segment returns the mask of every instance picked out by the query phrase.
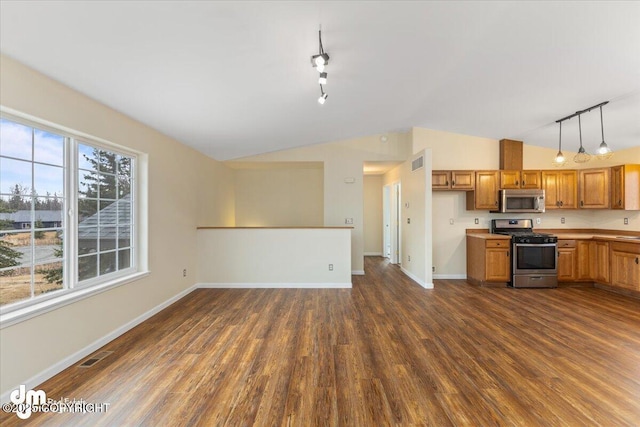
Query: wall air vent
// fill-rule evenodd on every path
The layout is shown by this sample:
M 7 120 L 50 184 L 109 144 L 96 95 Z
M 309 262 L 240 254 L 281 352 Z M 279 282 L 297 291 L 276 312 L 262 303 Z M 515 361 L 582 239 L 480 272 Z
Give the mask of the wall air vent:
M 424 165 L 424 156 L 420 156 L 412 161 L 412 172 L 417 170 L 423 167 Z
M 113 351 L 103 351 L 94 355 L 87 359 L 79 365 L 78 366 L 78 367 L 83 368 L 87 368 L 91 367 L 109 355 L 113 353 Z

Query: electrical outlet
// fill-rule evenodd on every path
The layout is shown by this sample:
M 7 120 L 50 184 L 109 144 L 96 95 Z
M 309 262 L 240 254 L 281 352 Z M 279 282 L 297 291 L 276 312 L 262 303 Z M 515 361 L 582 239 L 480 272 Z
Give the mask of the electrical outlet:
M 183 277 L 187 277 L 187 269 L 183 269 Z
M 629 224 L 629 220 L 628 218 L 624 218 L 624 225 L 628 225 Z
M 536 224 L 540 225 L 541 223 L 541 218 L 536 218 Z
M 329 271 L 333 271 L 334 267 L 333 268 L 333 264 L 329 264 L 328 269 L 329 267 Z
M 434 272 L 435 274 L 436 268 L 435 266 L 434 266 L 432 266 L 432 272 Z
M 560 222 L 561 220 L 561 224 L 565 224 L 565 217 L 561 217 Z
M 475 218 L 474 221 L 475 224 L 479 224 L 479 218 Z
M 353 218 L 345 218 L 345 224 L 350 225 L 354 224 L 353 223 Z
M 408 260 L 410 263 L 411 259 L 411 256 L 408 256 Z
M 451 218 L 449 220 L 450 225 L 453 225 L 454 224 L 454 220 L 455 219 Z
M 410 218 L 407 218 L 407 224 L 410 224 Z

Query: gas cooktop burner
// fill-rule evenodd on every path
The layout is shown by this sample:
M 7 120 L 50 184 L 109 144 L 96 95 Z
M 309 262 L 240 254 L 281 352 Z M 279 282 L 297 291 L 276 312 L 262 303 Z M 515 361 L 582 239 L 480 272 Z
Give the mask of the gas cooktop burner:
M 510 232 L 506 231 L 496 232 L 496 234 L 510 235 L 512 238 L 512 242 L 517 243 L 534 243 L 538 244 L 543 243 L 557 243 L 557 237 L 549 234 L 521 231 Z
M 533 231 L 533 220 L 529 219 L 514 219 L 510 220 L 502 219 L 497 219 L 491 221 L 491 232 L 497 234 L 507 235 L 511 236 L 513 243 L 530 243 L 534 244 L 555 243 L 557 242 L 557 237 L 546 233 L 538 233 Z

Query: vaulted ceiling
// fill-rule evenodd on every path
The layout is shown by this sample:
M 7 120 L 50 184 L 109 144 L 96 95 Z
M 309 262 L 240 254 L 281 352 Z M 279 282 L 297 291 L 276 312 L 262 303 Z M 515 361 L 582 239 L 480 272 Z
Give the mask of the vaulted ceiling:
M 520 139 L 528 144 L 556 148 L 559 140 L 556 120 L 603 101 L 612 101 L 603 108 L 606 140 L 613 150 L 640 146 L 640 2 L 453 2 L 361 2 L 64 1 L 28 2 L 0 1 L 0 48 L 1 52 L 216 159 L 225 160 L 300 146 L 407 129 L 416 126 L 490 138 Z M 326 105 L 318 105 L 318 73 L 310 64 L 310 56 L 318 52 L 318 25 L 329 57 Z M 592 152 L 601 140 L 598 110 L 582 115 L 582 131 L 585 147 Z M 578 119 L 563 122 L 563 149 L 576 152 L 578 144 Z

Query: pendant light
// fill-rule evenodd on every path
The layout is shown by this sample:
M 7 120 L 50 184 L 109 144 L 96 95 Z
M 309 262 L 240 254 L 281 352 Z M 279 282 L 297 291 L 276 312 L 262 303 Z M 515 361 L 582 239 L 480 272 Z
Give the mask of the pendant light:
M 604 138 L 603 121 L 602 110 L 602 106 L 601 104 L 600 109 L 601 127 L 602 137 L 602 141 L 597 151 L 597 157 L 600 159 L 605 160 L 610 158 L 613 154 L 611 150 L 606 143 Z
M 559 150 L 553 162 L 553 166 L 557 167 L 561 167 L 565 165 L 566 163 L 566 159 L 561 150 L 561 146 L 562 126 L 562 122 L 559 122 Z
M 587 153 L 582 144 L 581 123 L 581 114 L 578 114 L 579 126 L 579 130 L 580 146 L 578 152 L 574 157 L 574 162 L 579 163 L 585 163 L 589 161 L 591 157 L 591 155 Z
M 560 123 L 560 133 L 559 150 L 553 164 L 556 166 L 562 166 L 564 158 L 561 151 L 561 126 L 562 122 L 577 116 L 579 123 L 579 130 L 580 146 L 578 152 L 574 157 L 574 162 L 579 163 L 586 163 L 591 159 L 591 155 L 587 153 L 582 144 L 581 119 L 581 115 L 597 108 L 601 109 L 600 110 L 602 141 L 595 155 L 600 159 L 607 159 L 612 156 L 612 152 L 604 140 L 604 133 L 603 120 L 602 107 L 610 102 L 608 100 L 603 102 L 560 119 L 556 120 L 556 123 Z

